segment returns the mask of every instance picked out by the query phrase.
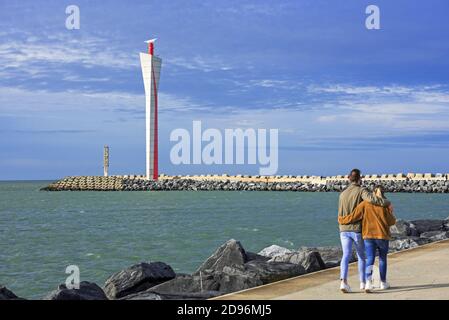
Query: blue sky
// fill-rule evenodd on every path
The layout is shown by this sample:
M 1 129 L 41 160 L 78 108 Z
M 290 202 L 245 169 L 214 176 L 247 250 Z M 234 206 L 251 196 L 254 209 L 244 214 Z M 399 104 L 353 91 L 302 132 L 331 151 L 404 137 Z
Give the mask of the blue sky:
M 448 172 L 449 144 L 449 2 L 442 0 L 416 1 L 355 0 L 338 2 L 315 0 L 275 1 L 0 1 L 0 179 L 54 179 L 68 175 L 98 175 L 102 173 L 102 146 L 108 144 L 111 149 L 111 174 L 144 173 L 144 93 L 138 53 L 145 50 L 144 40 L 157 36 L 156 52 L 163 60 L 160 88 L 160 171 L 168 174 L 195 173 L 257 173 L 259 165 L 172 165 L 168 153 L 175 143 L 169 141 L 170 132 L 177 128 L 191 129 L 193 120 L 201 120 L 204 128 L 279 128 L 279 174 L 344 174 L 353 167 L 360 167 L 365 173 L 432 172 Z M 365 29 L 365 8 L 370 4 L 378 5 L 381 13 L 381 30 Z M 80 30 L 67 30 L 65 7 L 72 4 L 80 7 L 81 25 Z

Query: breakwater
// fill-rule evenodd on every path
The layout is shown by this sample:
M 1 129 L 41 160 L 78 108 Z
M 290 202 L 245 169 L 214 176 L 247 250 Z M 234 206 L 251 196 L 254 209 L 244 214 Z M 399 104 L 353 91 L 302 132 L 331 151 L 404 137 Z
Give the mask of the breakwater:
M 49 191 L 287 191 L 310 192 L 341 192 L 347 185 L 347 180 L 345 176 L 332 176 L 328 177 L 312 176 L 258 176 L 238 175 L 234 176 L 222 175 L 178 176 L 161 175 L 158 181 L 148 180 L 142 176 L 127 175 L 106 177 L 98 176 L 71 176 L 52 183 L 40 190 Z M 369 188 L 381 184 L 387 192 L 449 193 L 449 180 L 447 174 L 424 174 L 410 173 L 406 175 L 402 174 L 367 175 L 363 177 L 363 185 Z

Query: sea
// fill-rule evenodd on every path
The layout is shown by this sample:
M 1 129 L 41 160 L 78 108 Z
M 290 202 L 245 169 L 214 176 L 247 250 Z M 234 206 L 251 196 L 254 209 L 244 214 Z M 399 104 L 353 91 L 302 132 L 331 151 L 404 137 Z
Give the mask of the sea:
M 239 240 L 247 251 L 257 252 L 273 243 L 293 250 L 303 246 L 320 246 L 339 245 L 337 218 L 338 193 L 318 193 L 258 191 L 156 191 L 134 192 L 48 192 L 38 190 L 51 181 L 0 181 L 0 285 L 4 285 L 21 297 L 32 299 L 41 299 L 67 279 L 66 268 L 70 265 L 78 266 L 80 273 L 80 280 L 94 282 L 101 286 L 110 275 L 134 264 L 144 261 L 162 261 L 170 265 L 178 273 L 191 273 L 223 243 L 230 239 Z M 417 194 L 397 193 L 387 195 L 394 205 L 396 218 L 409 219 L 433 219 L 449 217 L 449 194 Z

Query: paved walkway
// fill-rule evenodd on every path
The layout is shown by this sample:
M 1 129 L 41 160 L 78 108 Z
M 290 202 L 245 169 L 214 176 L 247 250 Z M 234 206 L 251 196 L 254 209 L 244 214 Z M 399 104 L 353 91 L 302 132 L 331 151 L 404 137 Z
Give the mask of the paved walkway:
M 385 299 L 389 300 L 404 299 L 442 299 L 449 300 L 449 240 L 445 240 L 388 255 L 388 280 L 391 285 L 391 289 L 383 291 L 377 288 L 373 293 L 369 294 L 359 291 L 359 286 L 356 262 L 350 265 L 349 274 L 349 282 L 354 293 L 344 294 L 339 291 L 339 267 L 325 270 L 250 289 L 245 290 L 215 298 L 221 300 L 277 299 L 287 300 L 316 299 Z

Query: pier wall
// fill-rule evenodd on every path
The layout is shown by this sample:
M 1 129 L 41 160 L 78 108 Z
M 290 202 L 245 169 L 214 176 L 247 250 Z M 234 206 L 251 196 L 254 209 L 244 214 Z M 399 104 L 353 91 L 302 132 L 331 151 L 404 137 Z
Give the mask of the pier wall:
M 231 191 L 290 191 L 323 192 L 342 191 L 348 183 L 346 176 L 341 175 L 325 177 L 321 176 L 296 176 L 288 175 L 279 176 L 221 175 L 186 175 L 172 176 L 161 174 L 158 181 L 150 180 L 141 175 L 91 176 L 68 176 L 41 189 L 47 191 L 142 191 L 159 190 L 164 191 L 177 190 L 208 191 L 216 190 Z M 363 185 L 371 188 L 378 184 L 383 185 L 387 192 L 412 192 L 449 193 L 449 174 L 416 173 L 400 174 L 363 175 Z

